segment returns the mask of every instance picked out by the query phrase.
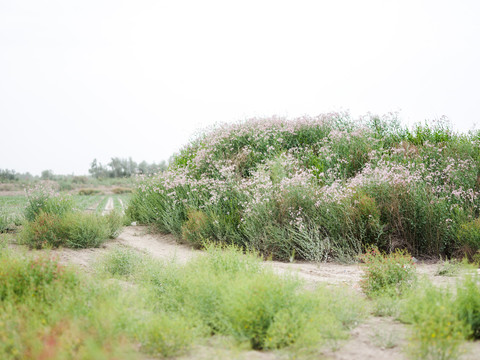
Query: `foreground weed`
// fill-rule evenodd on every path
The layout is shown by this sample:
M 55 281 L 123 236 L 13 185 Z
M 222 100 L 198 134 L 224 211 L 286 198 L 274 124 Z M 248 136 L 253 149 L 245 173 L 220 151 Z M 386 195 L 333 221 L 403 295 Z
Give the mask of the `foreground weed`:
M 134 274 L 141 262 L 142 258 L 140 254 L 129 248 L 117 247 L 109 252 L 105 255 L 100 263 L 100 269 L 111 275 L 116 276 L 129 276 Z
M 133 304 L 127 301 L 123 291 L 113 284 L 101 283 L 84 278 L 68 267 L 63 266 L 47 255 L 30 256 L 16 253 L 7 249 L 0 253 L 0 359 L 102 359 L 112 358 L 121 359 L 132 359 L 135 353 L 131 335 L 135 326 L 135 317 L 133 312 L 129 310 Z M 136 299 L 135 303 L 142 311 L 142 300 Z
M 461 283 L 457 287 L 456 296 L 454 306 L 457 309 L 459 317 L 464 323 L 468 325 L 471 331 L 471 336 L 476 340 L 480 339 L 480 283 L 479 285 L 480 277 L 477 275 L 467 275 Z
M 398 295 L 407 288 L 411 286 L 416 279 L 416 269 L 412 257 L 406 252 L 398 249 L 393 253 L 386 255 L 382 254 L 377 248 L 373 247 L 364 254 L 361 258 L 365 265 L 363 277 L 361 282 L 361 286 L 363 290 L 368 296 L 372 297 L 394 291 Z
M 147 353 L 155 356 L 168 357 L 174 356 L 179 354 L 191 345 L 195 336 L 195 330 L 190 321 L 183 317 L 176 314 L 170 315 L 163 313 L 154 315 L 145 322 L 140 329 L 138 337 L 140 341 L 142 350 Z
M 456 359 L 461 355 L 462 346 L 467 338 L 472 334 L 472 330 L 470 326 L 459 317 L 459 310 L 455 305 L 455 299 L 453 294 L 449 290 L 436 287 L 428 283 L 422 283 L 417 290 L 412 292 L 404 305 L 402 320 L 412 324 L 412 330 L 409 347 L 409 353 L 413 359 L 424 359 L 439 360 Z

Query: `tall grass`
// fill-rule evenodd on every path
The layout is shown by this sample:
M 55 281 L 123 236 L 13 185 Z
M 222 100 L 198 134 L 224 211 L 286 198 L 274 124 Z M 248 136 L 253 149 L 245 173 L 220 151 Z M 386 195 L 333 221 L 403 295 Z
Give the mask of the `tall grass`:
M 335 113 L 313 118 L 307 117 L 290 120 L 280 118 L 256 119 L 238 123 L 221 125 L 201 135 L 189 144 L 176 156 L 168 171 L 139 179 L 127 213 L 132 219 L 142 223 L 153 224 L 161 231 L 173 233 L 185 241 L 200 245 L 210 241 L 235 244 L 260 251 L 275 258 L 286 260 L 294 254 L 299 258 L 313 260 L 330 258 L 351 259 L 373 244 L 385 251 L 403 247 L 416 256 L 451 256 L 467 250 L 476 252 L 476 241 L 465 235 L 465 224 L 479 217 L 480 163 L 480 133 L 457 134 L 451 131 L 445 121 L 420 124 L 412 129 L 404 127 L 393 117 L 372 117 L 353 122 L 347 114 Z

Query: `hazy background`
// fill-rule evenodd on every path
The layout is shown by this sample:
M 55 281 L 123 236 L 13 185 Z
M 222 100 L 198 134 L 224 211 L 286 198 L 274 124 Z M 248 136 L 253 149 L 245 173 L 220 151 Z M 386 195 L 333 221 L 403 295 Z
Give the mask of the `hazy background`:
M 105 163 L 114 156 L 157 162 L 166 159 L 186 143 L 196 130 L 214 123 L 235 121 L 255 116 L 317 114 L 330 111 L 349 110 L 354 117 L 370 112 L 381 114 L 391 111 L 400 111 L 400 118 L 408 124 L 447 115 L 456 130 L 467 131 L 480 121 L 480 2 L 472 0 L 440 1 L 339 0 L 325 1 L 226 1 L 83 0 L 77 1 L 0 0 L 0 167 L 38 174 L 47 168 L 61 174 L 86 174 L 93 158 Z

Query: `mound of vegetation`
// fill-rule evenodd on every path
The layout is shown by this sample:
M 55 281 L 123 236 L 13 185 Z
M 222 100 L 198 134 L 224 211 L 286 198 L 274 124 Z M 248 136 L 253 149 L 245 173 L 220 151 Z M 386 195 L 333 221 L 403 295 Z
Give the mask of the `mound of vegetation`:
M 383 252 L 402 247 L 416 256 L 451 256 L 457 253 L 475 253 L 480 246 L 478 217 L 479 213 L 480 167 L 480 133 L 459 134 L 450 130 L 445 121 L 426 123 L 411 129 L 400 125 L 394 117 L 372 117 L 354 121 L 346 114 L 333 113 L 312 118 L 306 117 L 290 120 L 278 118 L 258 119 L 219 126 L 201 135 L 189 144 L 176 156 L 166 172 L 140 179 L 128 211 L 133 220 L 158 226 L 159 230 L 172 233 L 195 245 L 201 246 L 206 242 L 233 243 L 284 260 L 295 258 L 318 261 L 329 258 L 348 259 L 359 254 L 367 247 L 376 246 Z

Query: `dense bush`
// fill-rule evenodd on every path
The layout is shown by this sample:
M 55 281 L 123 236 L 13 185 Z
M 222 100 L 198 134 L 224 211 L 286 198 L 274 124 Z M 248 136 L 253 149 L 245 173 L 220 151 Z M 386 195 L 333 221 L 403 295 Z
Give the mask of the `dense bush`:
M 168 171 L 149 177 L 141 177 L 127 212 L 133 220 L 154 225 L 161 231 L 173 233 L 197 245 L 210 241 L 237 244 L 285 260 L 295 257 L 311 260 L 331 258 L 351 259 L 373 244 L 385 251 L 403 247 L 416 256 L 450 256 L 459 250 L 458 232 L 464 223 L 478 216 L 480 201 L 480 137 L 478 133 L 454 134 L 443 120 L 410 129 L 403 127 L 393 118 L 367 118 L 354 122 L 347 115 L 334 113 L 312 118 L 307 117 L 291 120 L 277 118 L 252 120 L 235 124 L 223 125 L 201 135 L 176 155 Z

